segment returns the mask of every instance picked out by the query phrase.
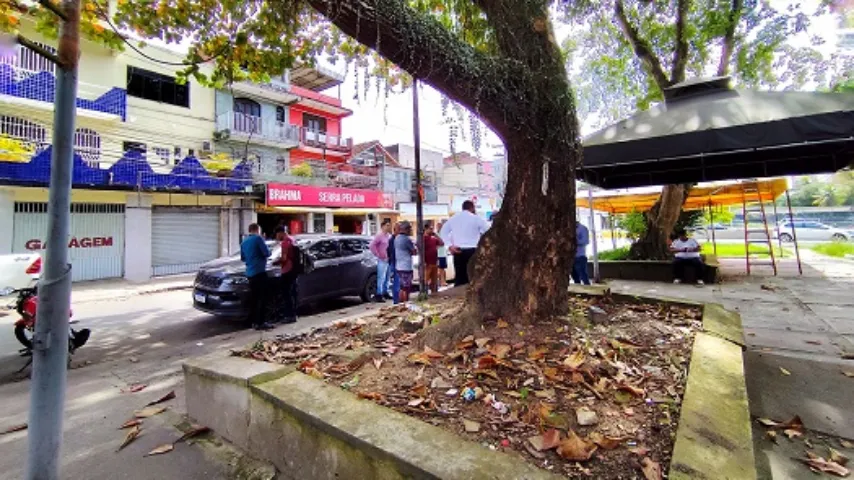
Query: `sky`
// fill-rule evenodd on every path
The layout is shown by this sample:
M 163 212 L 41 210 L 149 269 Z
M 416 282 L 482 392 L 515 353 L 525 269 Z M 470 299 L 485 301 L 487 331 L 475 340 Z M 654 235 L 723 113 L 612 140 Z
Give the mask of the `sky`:
M 353 99 L 356 89 L 352 71 L 349 71 L 340 89 L 340 97 L 346 107 L 355 111 L 352 116 L 344 120 L 343 131 L 344 136 L 352 136 L 355 143 L 379 140 L 385 145 L 400 143 L 413 145 L 412 96 L 411 91 L 390 95 L 388 99 L 382 98 L 377 99 L 373 85 L 368 93 L 367 100 L 360 98 L 358 102 Z M 441 95 L 431 87 L 425 86 L 420 90 L 419 103 L 419 114 L 421 122 L 421 136 L 423 148 L 450 153 L 448 128 L 440 104 Z M 834 48 L 837 28 L 836 20 L 832 17 L 826 16 L 812 19 L 811 33 L 820 32 L 828 41 L 822 53 L 829 53 Z M 486 160 L 491 159 L 493 153 L 500 152 L 502 147 L 499 139 L 490 132 L 482 141 L 481 156 Z M 806 9 L 818 4 L 819 0 L 771 0 L 775 7 L 782 8 L 790 4 L 803 3 Z M 556 35 L 560 43 L 569 33 L 569 27 L 556 23 Z M 464 142 L 460 138 L 457 142 L 457 151 L 474 151 L 469 142 Z M 808 37 L 791 39 L 794 46 L 807 45 Z M 582 137 L 593 132 L 589 125 L 582 125 Z M 337 89 L 331 89 L 326 94 L 338 95 Z M 330 66 L 333 70 L 342 71 L 343 67 Z

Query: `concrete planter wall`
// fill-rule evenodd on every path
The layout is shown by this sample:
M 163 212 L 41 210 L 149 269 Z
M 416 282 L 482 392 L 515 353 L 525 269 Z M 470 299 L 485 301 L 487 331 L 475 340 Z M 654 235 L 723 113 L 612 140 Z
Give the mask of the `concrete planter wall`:
M 635 280 L 667 282 L 673 282 L 673 271 L 672 262 L 668 261 L 636 260 L 600 260 L 599 265 L 601 279 L 610 279 Z M 719 265 L 715 256 L 711 255 L 703 255 L 706 266 L 704 281 L 708 283 L 716 283 L 720 280 Z M 588 262 L 588 275 L 593 278 L 594 267 L 592 262 Z
M 427 478 L 456 479 L 545 479 L 562 478 L 535 467 L 516 455 L 493 451 L 441 429 L 365 400 L 358 399 L 352 394 L 283 366 L 234 357 L 224 353 L 192 360 L 184 365 L 188 414 L 196 421 L 207 426 L 256 457 L 272 462 L 286 477 L 320 479 L 366 478 L 375 479 Z M 740 316 L 715 305 L 705 305 L 704 310 L 704 331 L 696 335 L 669 478 L 673 479 L 706 478 L 737 479 L 755 480 L 755 473 L 749 414 L 742 359 L 742 338 Z

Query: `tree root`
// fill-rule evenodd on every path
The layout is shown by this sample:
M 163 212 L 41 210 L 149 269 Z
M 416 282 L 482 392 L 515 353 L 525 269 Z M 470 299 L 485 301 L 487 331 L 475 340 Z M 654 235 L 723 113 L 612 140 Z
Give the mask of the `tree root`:
M 452 349 L 454 345 L 467 336 L 475 333 L 481 327 L 481 322 L 480 315 L 471 308 L 462 308 L 457 314 L 449 319 L 427 327 L 420 331 L 414 340 L 413 344 L 418 348 L 429 347 L 440 352 Z

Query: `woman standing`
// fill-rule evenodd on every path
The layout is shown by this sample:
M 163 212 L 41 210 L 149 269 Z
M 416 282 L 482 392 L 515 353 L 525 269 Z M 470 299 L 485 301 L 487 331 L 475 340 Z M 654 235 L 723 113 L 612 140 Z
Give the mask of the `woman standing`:
M 447 262 L 447 247 L 443 244 L 438 246 L 438 266 L 439 286 L 447 286 L 446 276 Z M 445 221 L 443 221 L 438 223 L 438 225 L 435 231 L 440 233 Z

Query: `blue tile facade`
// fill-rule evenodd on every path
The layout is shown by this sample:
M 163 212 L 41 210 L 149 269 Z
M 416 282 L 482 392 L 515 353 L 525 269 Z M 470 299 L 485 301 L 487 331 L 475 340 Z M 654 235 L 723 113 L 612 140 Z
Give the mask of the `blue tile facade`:
M 7 64 L 0 64 L 0 94 L 2 94 L 44 102 L 54 103 L 56 90 L 55 85 L 56 81 L 54 75 L 48 72 L 38 72 L 20 80 L 16 80 L 15 68 Z M 115 87 L 93 100 L 78 98 L 76 103 L 78 108 L 120 116 L 124 122 L 127 116 L 127 109 L 126 90 Z

